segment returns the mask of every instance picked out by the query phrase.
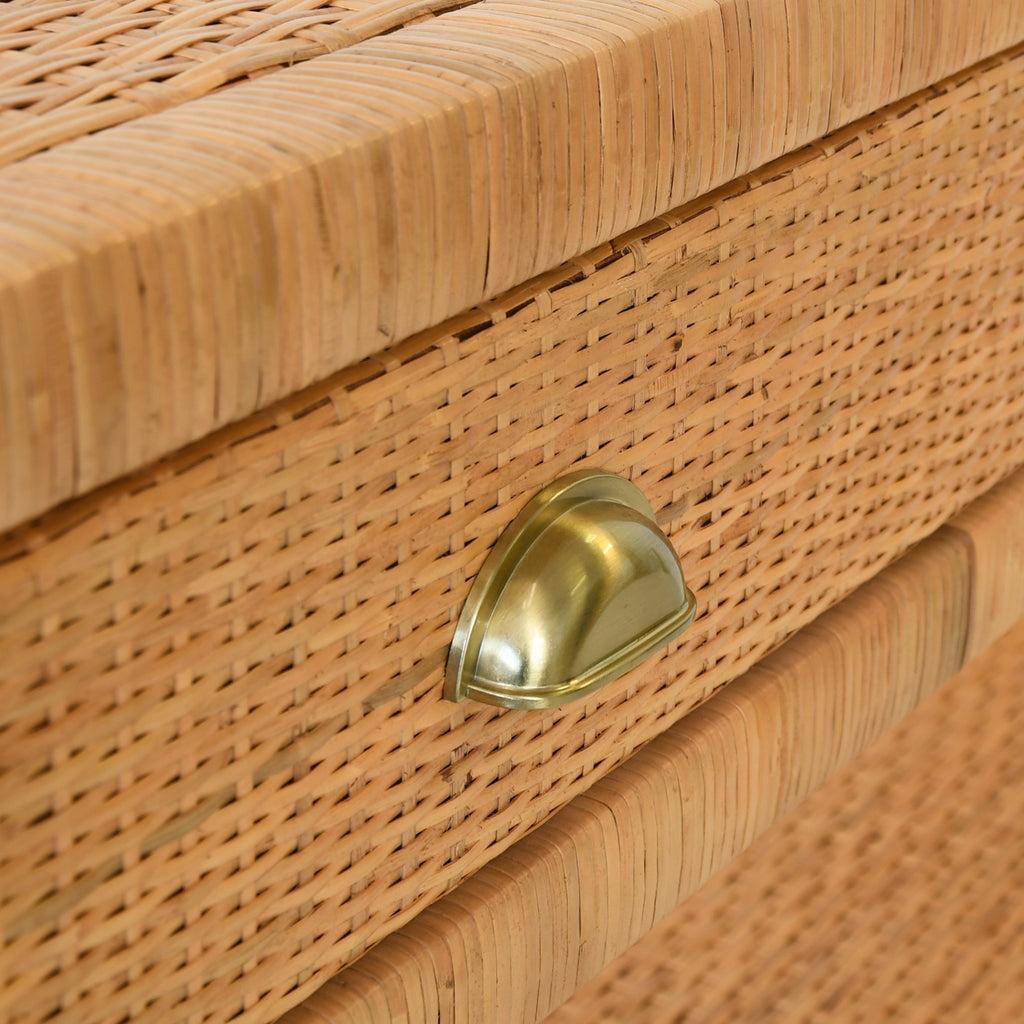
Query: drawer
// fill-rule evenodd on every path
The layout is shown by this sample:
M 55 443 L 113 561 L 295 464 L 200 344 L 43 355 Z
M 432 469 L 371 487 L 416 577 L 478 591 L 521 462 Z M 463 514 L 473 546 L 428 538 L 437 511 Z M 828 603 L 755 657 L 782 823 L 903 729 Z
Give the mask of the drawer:
M 307 249 L 286 250 L 268 301 L 234 323 L 226 266 L 256 295 L 254 267 L 289 224 L 287 216 L 247 248 L 250 213 L 321 195 L 302 175 L 329 172 L 337 152 L 289 177 L 245 152 L 232 170 L 181 183 L 183 198 L 140 187 L 116 208 L 106 176 L 103 201 L 44 231 L 38 204 L 77 202 L 57 185 L 77 168 L 88 195 L 94 169 L 140 149 L 139 174 L 153 172 L 175 131 L 205 133 L 208 117 L 265 94 L 268 111 L 317 77 L 371 58 L 390 68 L 388 47 L 425 47 L 440 25 L 282 71 L 36 154 L 1 170 L 0 250 L 9 269 L 0 315 L 6 362 L 42 390 L 19 389 L 7 375 L 7 531 L 0 540 L 1 896 L 4 935 L 2 1017 L 9 1024 L 61 1015 L 72 1021 L 272 1020 L 486 864 L 1018 467 L 1024 430 L 1024 248 L 1020 234 L 1023 52 L 1011 50 L 753 170 L 758 162 L 815 137 L 802 130 L 774 148 L 745 143 L 745 156 L 657 195 L 674 206 L 635 206 L 574 236 L 580 248 L 545 248 L 542 265 L 511 260 L 418 320 L 417 287 L 437 284 L 423 269 L 391 281 L 409 317 L 387 331 L 339 329 L 349 278 L 335 296 L 323 281 L 286 302 L 287 267 L 301 266 Z M 537 490 L 570 470 L 601 467 L 629 478 L 646 494 L 698 598 L 698 621 L 656 657 L 594 696 L 560 709 L 522 712 L 442 699 L 443 663 L 468 589 L 500 532 Z M 134 255 L 165 284 L 211 276 L 196 300 L 188 349 L 158 330 L 121 337 L 123 324 L 156 325 L 169 293 L 136 287 Z M 928 64 L 931 72 L 989 52 L 1016 24 L 1010 8 Z M 464 13 L 467 39 L 490 17 L 537 32 L 536 6 L 485 2 Z M 103 389 L 130 365 L 146 365 L 146 391 Z M 871 95 L 878 102 L 930 81 L 920 68 Z M 264 347 L 285 314 L 318 326 Z M 217 387 L 190 395 L 188 372 L 206 367 Z M 222 249 L 212 243 L 222 217 L 236 218 Z M 822 131 L 850 119 L 851 109 L 817 120 Z M 599 177 L 594 208 L 617 198 Z M 212 262 L 188 262 L 209 242 Z M 323 332 L 352 341 L 332 349 Z

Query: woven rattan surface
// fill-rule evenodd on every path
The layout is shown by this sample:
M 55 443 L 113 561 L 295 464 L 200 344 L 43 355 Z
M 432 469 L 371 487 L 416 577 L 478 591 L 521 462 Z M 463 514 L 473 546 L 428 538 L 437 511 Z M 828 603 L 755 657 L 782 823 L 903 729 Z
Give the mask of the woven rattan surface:
M 436 3 L 131 3 L 4 4 L 0 80 L 8 159 L 54 142 L 55 146 L 0 167 L 0 529 L 179 448 L 396 341 L 428 328 L 861 116 L 1024 39 L 1024 7 L 1015 0 L 533 0 L 485 0 L 409 26 L 407 20 L 447 8 Z M 614 329 L 613 314 L 595 294 L 591 330 Z M 207 96 L 230 78 L 293 62 L 301 62 Z M 829 231 L 805 222 L 803 248 L 831 242 Z M 841 188 L 828 195 L 829 210 L 854 200 Z M 333 46 L 343 49 L 308 61 L 301 58 Z
M 972 643 L 990 640 L 1005 621 L 1024 612 L 1020 565 L 1024 549 L 1024 475 L 876 577 L 571 803 L 557 815 L 389 938 L 285 1017 L 282 1024 L 370 1024 L 393 1020 L 478 1024 L 528 1024 L 542 1018 L 698 888 L 793 806 L 957 670 L 964 658 L 968 618 L 980 624 Z M 629 998 L 678 1009 L 689 1006 L 686 983 L 663 995 L 657 983 L 666 948 L 686 964 L 686 980 L 711 973 L 704 986 L 741 995 L 718 1017 L 712 1000 L 702 1000 L 700 1020 L 757 1020 L 759 971 L 776 977 L 786 973 L 764 949 L 750 956 L 765 932 L 782 942 L 793 914 L 773 921 L 779 900 L 762 908 L 744 887 L 730 908 L 704 913 L 702 931 L 666 946 L 661 928 L 637 946 L 627 969 L 615 964 L 599 979 L 628 974 Z M 841 852 L 817 843 L 790 864 L 791 847 L 766 860 L 743 858 L 742 874 L 755 876 L 759 894 L 780 878 L 806 882 L 797 900 L 815 887 L 814 856 L 857 861 L 842 893 L 847 914 L 862 887 L 885 887 L 852 837 Z M 897 783 L 911 765 L 914 798 L 927 783 L 939 745 L 904 733 L 902 752 L 887 779 Z M 589 988 L 572 1007 L 580 1022 L 632 1020 L 635 1005 Z M 988 714 L 975 714 L 961 742 L 979 760 L 989 752 L 998 757 L 1020 722 L 1015 714 L 987 741 Z M 814 945 L 841 914 L 834 908 L 799 950 L 813 959 Z M 959 805 L 959 791 L 941 787 L 929 803 L 950 799 L 949 815 L 971 813 Z M 998 791 L 976 787 L 995 806 L 975 810 L 994 817 L 1002 813 Z M 909 792 L 890 820 L 915 817 Z M 983 619 L 995 596 L 1001 596 L 1001 623 Z M 875 1005 L 862 1017 L 839 1014 L 833 1020 L 884 1020 Z M 903 855 L 912 871 L 921 847 L 911 838 Z M 745 931 L 744 911 L 757 917 L 762 925 Z M 829 860 L 821 869 L 841 876 L 843 869 Z M 942 770 L 954 775 L 961 761 L 954 757 Z M 974 881 L 998 889 L 1000 878 Z M 986 557 L 997 549 L 1005 554 L 998 563 Z M 836 980 L 834 964 L 821 975 Z M 999 778 L 1013 777 L 1004 764 Z
M 1024 626 L 1020 626 L 913 713 L 902 725 L 832 780 L 554 1014 L 546 1024 L 744 1021 L 786 1024 L 896 1020 L 909 1024 L 1005 1024 L 1018 1019 L 1024 999 L 1024 770 Z
M 38 1020 L 61 1007 L 69 1020 L 270 1018 L 517 838 L 1013 469 L 1024 450 L 1024 243 L 1020 197 L 1024 57 L 1018 54 L 959 77 L 601 249 L 448 329 L 390 351 L 137 477 L 67 507 L 3 539 L 0 578 L 2 892 L 6 1020 Z M 586 702 L 549 713 L 505 712 L 440 700 L 441 665 L 469 584 L 498 533 L 533 492 L 564 471 L 586 464 L 625 473 L 643 488 L 680 553 L 700 605 L 698 623 L 662 656 Z
M 329 53 L 481 0 L 179 0 L 172 2 L 144 0 L 7 0 L 0 12 L 0 166 L 82 136 L 201 97 L 224 86 Z

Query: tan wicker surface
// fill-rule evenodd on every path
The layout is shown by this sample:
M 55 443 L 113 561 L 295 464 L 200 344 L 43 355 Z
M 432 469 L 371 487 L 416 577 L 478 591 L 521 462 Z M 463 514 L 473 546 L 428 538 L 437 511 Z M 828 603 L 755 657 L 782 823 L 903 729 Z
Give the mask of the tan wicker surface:
M 1024 613 L 1019 560 L 1024 549 L 1023 477 L 868 583 L 620 767 L 288 1014 L 281 1024 L 368 1024 L 396 1020 L 468 1024 L 531 1024 L 556 1007 L 811 791 L 956 671 L 963 659 L 968 602 L 978 612 L 1002 592 L 1004 617 Z M 708 904 L 692 934 L 681 928 L 652 933 L 573 1002 L 573 1021 L 627 1021 L 644 1000 L 679 1011 L 688 1007 L 687 984 L 693 979 L 707 991 L 695 1020 L 756 1021 L 768 982 L 786 983 L 834 928 L 855 927 L 860 898 L 908 899 L 943 890 L 938 868 L 921 864 L 923 838 L 952 820 L 1007 822 L 998 785 L 1012 780 L 1022 758 L 1007 763 L 1024 702 L 1011 692 L 1024 668 L 998 687 L 984 678 L 992 663 L 955 690 L 965 695 L 930 712 L 930 732 L 911 729 L 876 762 L 876 789 L 904 787 L 898 807 L 876 809 L 888 830 L 887 855 L 876 876 L 871 859 L 874 791 L 853 781 L 795 813 L 771 856 L 743 856 L 737 895 Z M 960 880 L 964 904 L 944 906 L 942 913 L 973 915 L 973 890 L 985 891 L 991 904 L 1012 898 L 997 875 Z M 920 889 L 890 895 L 884 868 L 902 857 L 906 881 L 922 872 Z M 815 894 L 833 902 L 827 910 L 796 905 L 776 920 L 787 897 L 770 898 L 775 877 L 795 901 Z M 887 994 L 879 988 L 863 1016 L 794 1016 L 792 1020 L 883 1020 Z M 957 779 L 969 750 L 972 772 L 989 756 L 1000 762 L 981 785 Z M 830 845 L 817 828 L 822 803 L 835 810 L 842 841 Z M 985 568 L 967 546 L 975 541 L 1008 554 Z M 833 963 L 814 974 L 835 992 L 842 965 Z M 914 822 L 916 799 L 938 812 L 938 820 Z M 659 982 L 675 970 L 686 982 L 665 993 Z M 779 948 L 794 928 L 807 930 L 790 951 Z M 931 742 L 943 728 L 958 732 L 955 742 Z M 1022 851 L 1004 848 L 993 852 L 997 865 Z M 988 735 L 994 717 L 1008 704 L 1008 718 Z M 779 1001 L 777 1020 L 787 1021 L 791 1003 Z M 929 792 L 929 778 L 957 781 Z M 851 983 L 864 993 L 873 979 L 863 976 Z M 622 992 L 604 990 L 622 974 Z M 843 815 L 863 815 L 851 830 Z M 805 842 L 794 852 L 794 828 Z M 893 949 L 891 978 L 901 961 Z M 985 708 L 994 691 L 1003 701 Z M 1011 653 L 1024 654 L 1019 637 Z M 716 999 L 727 1011 L 716 1017 Z
M 7 0 L 0 11 L 0 166 L 97 131 L 193 100 L 217 89 L 347 47 L 479 0 L 160 0 Z
M 461 312 L 830 131 L 1024 39 L 1024 6 L 1016 0 L 518 0 L 486 0 L 351 46 L 343 45 L 443 7 L 433 3 L 319 4 L 76 2 L 1 5 L 0 78 L 8 158 L 57 142 L 53 148 L 0 167 L 0 529 L 137 468 L 394 342 Z M 820 209 L 877 212 L 874 199 L 824 178 Z M 805 254 L 862 228 L 803 221 L 798 242 Z M 343 49 L 206 96 L 228 79 L 337 46 Z M 929 188 L 902 198 L 923 204 L 908 239 L 952 251 L 928 232 Z M 595 292 L 586 330 L 614 329 L 615 311 Z M 658 264 L 635 278 L 638 293 L 658 291 Z M 782 284 L 764 300 L 803 303 L 801 272 L 791 300 Z M 578 315 L 552 297 L 560 328 Z M 137 119 L 80 138 L 82 133 L 133 117 Z
M 827 784 L 549 1018 L 546 1024 L 655 1024 L 739 1021 L 760 1024 L 898 1021 L 905 1024 L 1007 1024 L 1020 1019 L 1024 996 L 1024 747 L 1024 626 L 980 657 L 882 741 Z
M 37 1020 L 61 1006 L 70 1020 L 168 1020 L 168 1014 L 263 1021 L 303 995 L 517 838 L 1013 469 L 1024 454 L 1024 243 L 1021 222 L 1024 56 L 1016 54 L 912 99 L 610 245 L 448 328 L 388 352 L 139 476 L 75 503 L 0 541 L 0 808 L 5 1008 L 8 1021 Z M 626 473 L 644 489 L 679 551 L 700 603 L 698 623 L 664 655 L 587 702 L 550 713 L 507 713 L 440 700 L 441 665 L 468 585 L 498 533 L 533 491 L 582 464 Z

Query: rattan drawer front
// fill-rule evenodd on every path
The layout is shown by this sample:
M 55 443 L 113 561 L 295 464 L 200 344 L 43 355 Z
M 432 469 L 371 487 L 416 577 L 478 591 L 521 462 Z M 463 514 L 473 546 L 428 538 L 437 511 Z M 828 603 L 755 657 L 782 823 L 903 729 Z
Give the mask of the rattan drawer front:
M 597 976 L 563 1009 L 557 1020 L 620 1021 L 673 1019 L 690 1011 L 689 984 L 703 982 L 723 1003 L 692 1010 L 719 1018 L 760 988 L 745 971 L 759 934 L 724 928 L 706 915 L 702 931 L 683 941 L 680 923 L 654 928 L 663 917 L 686 920 L 674 907 L 709 882 L 724 897 L 713 875 L 1024 615 L 1024 471 L 993 491 L 825 614 L 285 1016 L 280 1024 L 375 1024 L 379 1020 L 530 1024 L 543 1018 Z M 997 739 L 1005 741 L 1013 726 L 987 732 L 993 717 L 983 708 L 992 691 L 983 658 L 969 688 L 960 683 L 959 716 L 945 720 L 945 730 L 958 733 L 967 717 L 974 746 L 991 750 L 999 761 Z M 793 867 L 782 856 L 801 857 L 796 873 L 804 873 L 810 887 L 831 868 L 789 848 L 772 857 L 769 868 L 742 856 L 742 873 L 757 877 L 761 899 L 782 878 L 795 886 Z M 906 772 L 914 775 L 916 797 L 950 798 L 950 815 L 957 814 L 957 799 L 947 792 L 921 793 L 930 772 L 948 770 L 935 758 L 942 740 L 889 750 Z M 732 940 L 746 952 L 732 952 L 717 972 L 704 950 L 731 947 Z M 977 812 L 998 817 L 998 795 L 982 788 L 990 805 Z M 900 771 L 889 770 L 884 779 L 901 787 Z M 1003 703 L 1013 709 L 1009 686 L 1000 685 Z M 942 731 L 943 712 L 934 715 L 936 739 Z M 664 932 L 677 935 L 667 956 Z M 728 1019 L 747 1020 L 747 1013 L 728 1012 Z M 1019 657 L 1020 634 L 1009 651 Z M 970 708 L 970 686 L 980 699 Z
M 6 1020 L 32 1021 L 63 1008 L 67 1020 L 270 1019 L 524 833 L 1009 472 L 1024 453 L 1024 243 L 1021 226 L 1024 57 L 1017 53 L 927 92 L 595 252 L 497 301 L 124 481 L 5 537 L 0 550 L 2 868 Z M 576 466 L 601 466 L 632 478 L 650 499 L 700 601 L 699 620 L 671 650 L 584 703 L 538 714 L 443 703 L 440 668 L 470 581 L 510 513 L 545 483 Z

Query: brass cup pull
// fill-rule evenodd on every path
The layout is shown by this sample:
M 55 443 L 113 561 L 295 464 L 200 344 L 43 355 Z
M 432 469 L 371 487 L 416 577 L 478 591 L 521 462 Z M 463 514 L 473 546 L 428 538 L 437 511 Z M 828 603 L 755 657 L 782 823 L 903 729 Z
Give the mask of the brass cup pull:
M 444 697 L 455 702 L 470 697 L 494 705 L 517 708 L 552 708 L 587 695 L 627 672 L 683 631 L 693 620 L 697 608 L 671 544 L 657 526 L 653 510 L 641 491 L 625 478 L 599 471 L 580 471 L 555 481 L 533 498 L 500 537 L 475 580 L 461 614 L 447 661 Z

